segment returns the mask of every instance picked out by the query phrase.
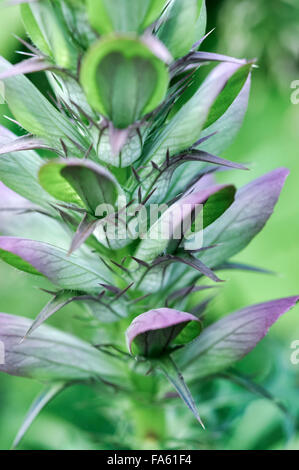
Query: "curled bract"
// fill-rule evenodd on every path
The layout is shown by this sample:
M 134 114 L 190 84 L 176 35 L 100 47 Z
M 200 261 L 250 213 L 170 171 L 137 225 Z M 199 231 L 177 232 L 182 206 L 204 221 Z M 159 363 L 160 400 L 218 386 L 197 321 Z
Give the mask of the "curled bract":
M 119 35 L 112 34 L 98 41 L 88 50 L 83 59 L 80 76 L 81 83 L 86 94 L 88 101 L 93 108 L 111 121 L 116 129 L 126 128 L 157 107 L 165 97 L 169 81 L 169 77 L 166 65 L 144 42 L 133 35 Z
M 129 327 L 126 332 L 127 345 L 130 352 L 147 357 L 157 357 L 162 355 L 168 351 L 170 345 L 190 322 L 199 322 L 198 318 L 191 314 L 177 310 L 168 308 L 160 308 L 148 311 L 135 318 Z M 199 329 L 194 328 L 197 335 Z

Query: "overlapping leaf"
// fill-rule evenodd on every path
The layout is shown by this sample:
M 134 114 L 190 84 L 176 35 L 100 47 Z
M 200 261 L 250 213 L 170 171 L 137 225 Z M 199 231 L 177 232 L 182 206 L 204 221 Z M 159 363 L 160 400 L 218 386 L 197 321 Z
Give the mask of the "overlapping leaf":
M 0 313 L 0 339 L 4 345 L 5 355 L 5 363 L 0 365 L 0 371 L 13 375 L 33 378 L 44 381 L 58 382 L 65 381 L 78 381 L 95 379 L 116 382 L 126 383 L 125 367 L 121 362 L 99 351 L 87 343 L 73 336 L 50 327 L 41 326 L 37 331 L 32 333 L 27 339 L 21 342 L 30 326 L 30 320 L 22 317 Z
M 196 35 L 202 32 L 199 23 L 201 22 L 200 15 L 205 13 L 202 10 L 203 0 L 186 0 L 183 2 L 180 0 L 172 0 L 168 5 L 160 20 L 161 24 L 157 32 L 158 37 L 162 40 L 170 51 L 174 58 L 180 57 L 186 54 L 190 50 L 192 45 L 201 37 Z
M 82 156 L 89 146 L 88 142 L 77 129 L 62 113 L 58 112 L 28 79 L 22 75 L 18 75 L 3 80 L 5 87 L 5 99 L 12 113 L 19 123 L 29 132 L 40 137 L 55 146 L 60 138 L 65 138 L 75 154 Z M 0 57 L 0 73 L 9 69 L 12 65 L 4 59 Z
M 145 144 L 143 156 L 143 161 L 153 160 L 156 164 L 160 165 L 164 162 L 167 152 L 172 156 L 180 153 L 195 144 L 200 137 L 201 131 L 208 117 L 210 110 L 218 96 L 231 77 L 242 68 L 249 74 L 251 68 L 251 64 L 245 64 L 223 63 L 216 67 L 207 78 L 197 91 L 161 129 L 150 139 Z M 148 168 L 140 172 L 140 178 L 144 181 L 143 186 L 151 188 L 154 178 Z
M 263 227 L 271 215 L 279 196 L 289 171 L 284 168 L 279 168 L 253 181 L 239 190 L 236 195 L 235 201 L 223 215 L 205 229 L 203 235 L 204 241 L 204 245 L 208 246 L 215 243 L 220 245 L 214 249 L 201 254 L 200 259 L 209 266 L 216 266 L 241 251 L 254 237 Z
M 34 274 L 42 274 L 57 286 L 67 289 L 80 290 L 91 292 L 97 292 L 101 281 L 108 282 L 113 282 L 111 278 L 111 273 L 102 261 L 91 256 L 75 255 L 68 256 L 66 251 L 48 244 L 31 240 L 11 237 L 0 237 L 0 256 L 4 261 L 20 270 Z
M 42 187 L 55 198 L 61 201 L 78 205 L 93 213 L 95 213 L 98 206 L 105 203 L 114 205 L 120 192 L 120 189 L 113 175 L 103 167 L 88 160 L 73 159 L 51 161 L 43 165 L 39 172 L 39 180 Z
M 40 185 L 38 181 L 38 172 L 40 167 L 43 163 L 43 161 L 39 155 L 33 151 L 19 151 L 17 152 L 10 152 L 4 155 L 0 156 L 0 180 L 7 186 L 14 191 L 30 201 L 46 209 L 50 212 L 53 212 L 50 205 L 55 201 Z M 0 127 L 0 148 L 3 146 L 9 145 L 16 140 L 16 138 L 13 133 L 1 126 Z
M 140 32 L 152 23 L 159 15 L 162 11 L 167 0 L 116 0 L 112 1 L 108 0 L 87 0 L 89 20 L 92 26 L 101 34 L 106 34 L 113 31 L 122 32 Z
M 206 328 L 200 336 L 182 349 L 173 353 L 173 357 L 181 368 L 192 367 L 193 376 L 197 378 L 214 374 L 229 367 L 249 353 L 256 345 L 267 333 L 271 325 L 277 321 L 281 315 L 285 313 L 296 304 L 299 299 L 298 295 L 251 306 L 238 311 L 227 316 Z

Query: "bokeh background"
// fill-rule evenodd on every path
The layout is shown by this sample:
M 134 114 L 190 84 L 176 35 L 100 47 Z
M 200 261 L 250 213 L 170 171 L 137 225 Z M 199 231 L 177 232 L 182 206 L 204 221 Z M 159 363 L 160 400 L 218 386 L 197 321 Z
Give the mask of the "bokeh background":
M 232 160 L 245 163 L 251 168 L 250 172 L 224 172 L 221 176 L 222 180 L 232 181 L 239 186 L 279 166 L 287 166 L 291 172 L 273 216 L 263 231 L 235 260 L 266 268 L 277 273 L 273 275 L 239 272 L 226 272 L 225 277 L 228 281 L 208 307 L 210 318 L 216 318 L 243 306 L 299 293 L 299 106 L 291 103 L 291 83 L 299 78 L 299 0 L 208 0 L 208 30 L 217 27 L 207 40 L 204 49 L 242 57 L 258 57 L 259 68 L 254 71 L 250 103 L 243 127 L 234 144 L 223 155 Z M 294 420 L 287 419 L 272 400 L 245 391 L 238 385 L 222 380 L 198 387 L 201 413 L 211 429 L 205 434 L 199 434 L 185 411 L 176 405 L 176 418 L 170 414 L 170 421 L 179 419 L 179 426 L 188 429 L 182 436 L 166 436 L 164 446 L 182 448 L 249 449 L 299 449 L 299 365 L 293 365 L 290 360 L 292 342 L 299 339 L 299 306 L 275 324 L 268 336 L 237 368 L 254 379 L 258 384 L 266 388 L 286 405 Z M 46 408 L 33 425 L 21 445 L 21 449 L 105 449 L 135 448 L 141 445 L 131 437 L 132 431 L 122 418 L 127 414 L 126 403 L 115 400 L 112 411 L 109 401 L 100 400 L 95 391 L 78 385 L 65 392 Z M 0 449 L 8 449 L 34 396 L 40 391 L 41 385 L 32 381 L 2 375 L 0 377 Z M 34 318 L 48 300 L 48 296 L 39 290 L 33 278 L 1 263 L 0 268 L 0 311 Z M 14 63 L 22 57 L 14 52 L 22 47 L 13 35 L 25 36 L 17 8 L 1 6 L 0 25 L 0 54 Z M 76 312 L 73 307 L 67 307 L 48 322 L 76 334 L 80 328 L 74 321 Z M 45 90 L 47 85 L 40 73 L 30 78 Z M 10 114 L 5 105 L 1 105 L 0 115 Z M 0 122 L 9 125 L 7 120 L 1 116 Z

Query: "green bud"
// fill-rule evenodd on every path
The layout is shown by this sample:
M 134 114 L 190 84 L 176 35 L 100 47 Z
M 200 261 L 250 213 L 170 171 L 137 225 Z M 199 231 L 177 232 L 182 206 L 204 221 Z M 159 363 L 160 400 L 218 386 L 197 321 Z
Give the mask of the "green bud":
M 88 101 L 92 107 L 113 122 L 115 128 L 126 128 L 159 105 L 166 93 L 169 79 L 167 68 L 163 61 L 158 58 L 143 41 L 133 36 L 111 35 L 99 41 L 91 47 L 83 59 L 80 78 L 83 87 Z

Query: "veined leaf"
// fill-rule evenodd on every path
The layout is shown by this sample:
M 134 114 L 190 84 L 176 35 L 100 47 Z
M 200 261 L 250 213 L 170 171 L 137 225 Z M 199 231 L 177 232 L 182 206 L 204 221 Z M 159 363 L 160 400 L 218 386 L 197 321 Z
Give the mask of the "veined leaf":
M 178 363 L 179 367 L 184 368 L 192 365 L 192 370 L 197 378 L 217 373 L 229 367 L 249 353 L 256 345 L 267 333 L 271 325 L 276 322 L 281 315 L 285 313 L 293 307 L 299 299 L 299 296 L 294 296 L 255 305 L 245 308 L 227 316 L 206 328 L 198 338 L 180 350 L 173 353 L 174 360 Z
M 30 37 L 32 41 L 38 48 L 42 52 L 52 58 L 52 52 L 49 43 L 42 33 L 41 29 L 32 12 L 31 7 L 28 3 L 22 2 L 20 9 L 22 17 L 26 30 Z
M 240 129 L 247 109 L 249 96 L 251 79 L 249 74 L 246 82 L 241 91 L 234 101 L 224 114 L 211 125 L 203 130 L 200 135 L 201 139 L 211 136 L 210 138 L 200 142 L 197 149 L 216 155 L 223 153 L 232 143 Z M 184 188 L 193 177 L 195 172 L 200 171 L 199 164 L 191 162 L 192 163 L 185 163 L 184 166 L 177 169 L 174 174 L 171 183 L 169 193 L 170 198 L 178 192 L 183 190 Z
M 211 108 L 206 122 L 205 123 L 204 127 L 207 128 L 215 122 L 222 116 L 223 116 L 228 109 L 232 104 L 243 88 L 248 78 L 248 75 L 251 68 L 251 64 L 246 67 L 241 67 L 230 79 L 227 83 L 223 91 L 219 95 Z
M 75 154 L 78 154 L 78 145 L 81 149 L 80 156 L 83 156 L 84 152 L 89 146 L 88 142 L 76 128 L 62 113 L 58 112 L 28 79 L 22 75 L 18 75 L 3 80 L 5 87 L 5 99 L 11 111 L 19 123 L 29 132 L 43 138 L 54 147 L 61 138 L 66 138 Z M 0 73 L 10 69 L 11 64 L 4 59 L 0 57 Z M 73 144 L 74 141 L 77 145 Z
M 206 264 L 211 267 L 217 266 L 242 250 L 254 237 L 263 227 L 271 215 L 289 171 L 284 168 L 279 168 L 257 179 L 240 189 L 236 194 L 235 201 L 222 216 L 204 230 L 203 235 L 204 245 L 221 244 L 212 250 L 206 251 L 200 254 L 199 258 Z
M 123 363 L 99 351 L 86 342 L 52 327 L 42 326 L 22 342 L 21 341 L 30 327 L 31 321 L 23 317 L 0 313 L 0 339 L 4 345 L 5 357 L 5 363 L 0 365 L 0 371 L 13 375 L 33 378 L 38 380 L 50 382 L 65 382 L 97 379 L 110 381 L 114 383 L 120 381 L 125 385 L 126 381 L 125 367 Z
M 142 137 L 137 131 L 133 130 L 129 133 L 126 143 L 124 144 L 119 153 L 112 152 L 112 150 L 109 138 L 109 132 L 108 128 L 102 132 L 101 135 L 98 146 L 98 155 L 100 160 L 108 164 L 121 168 L 129 166 L 140 157 L 142 148 Z
M 166 210 L 162 215 L 151 227 L 146 237 L 140 243 L 136 252 L 135 257 L 147 263 L 152 261 L 168 247 L 174 241 L 174 237 L 178 238 L 178 231 L 180 231 L 184 220 L 190 220 L 191 215 L 199 206 L 207 201 L 209 197 L 216 193 L 224 187 L 219 185 L 215 185 L 197 192 L 180 199 Z M 131 265 L 132 269 L 137 267 L 136 261 L 133 261 Z M 176 247 L 180 242 L 180 237 L 176 241 Z M 189 230 L 190 226 L 184 227 L 186 232 Z M 180 233 L 181 237 L 183 237 L 184 233 Z
M 12 236 L 19 236 L 52 244 L 61 248 L 68 248 L 70 243 L 70 237 L 64 227 L 59 220 L 54 218 L 55 213 L 54 209 L 52 218 L 52 211 L 45 210 L 29 201 L 13 191 L 0 182 L 0 231 L 1 235 Z
M 54 284 L 66 289 L 81 290 L 89 292 L 97 292 L 101 280 L 105 282 L 113 282 L 111 278 L 111 273 L 104 263 L 100 260 L 86 255 L 84 258 L 80 255 L 74 254 L 68 257 L 66 251 L 48 244 L 26 239 L 10 237 L 0 237 L 0 256 L 4 261 L 20 270 L 34 274 L 41 274 L 48 278 Z
M 37 177 L 39 169 L 43 162 L 39 155 L 33 151 L 19 151 L 17 152 L 11 152 L 5 155 L 0 156 L 0 180 L 8 187 L 25 198 L 42 207 L 47 209 L 48 212 L 53 213 L 53 210 L 50 205 L 54 200 L 48 193 L 41 188 Z M 0 146 L 9 145 L 16 140 L 15 135 L 8 130 L 1 126 L 0 127 Z
M 187 0 L 183 1 L 179 0 L 172 0 L 167 7 L 161 19 L 161 24 L 157 34 L 160 39 L 164 43 L 171 53 L 174 58 L 180 57 L 186 54 L 194 43 L 200 38 L 196 36 L 200 29 L 198 22 L 200 16 L 203 0 Z
M 244 64 L 222 63 L 216 67 L 203 83 L 195 94 L 189 99 L 163 128 L 152 138 L 146 143 L 142 161 L 148 162 L 150 160 L 154 161 L 158 166 L 164 162 L 167 151 L 173 156 L 190 147 L 199 139 L 201 131 L 205 123 L 212 105 L 230 78 L 242 67 L 247 68 L 249 74 L 249 64 Z M 144 180 L 144 186 L 151 188 L 153 177 L 150 176 L 149 166 L 139 173 L 141 180 Z
M 37 46 L 41 46 L 41 50 L 53 57 L 57 65 L 64 68 L 76 69 L 77 57 L 77 52 L 63 18 L 58 7 L 49 0 L 44 0 L 41 2 L 32 2 L 28 5 L 22 6 L 22 16 L 27 31 Z
M 221 117 L 208 127 L 203 130 L 201 134 L 201 138 L 207 136 L 215 132 L 215 135 L 200 145 L 200 149 L 213 153 L 220 154 L 231 145 L 242 125 L 246 111 L 247 111 L 251 80 L 251 75 L 249 75 L 243 87 L 238 95 L 230 106 Z
M 284 168 L 279 168 L 255 180 L 243 187 L 236 193 L 235 200 L 225 213 L 214 222 L 205 228 L 203 232 L 203 242 L 205 247 L 216 245 L 213 250 L 201 251 L 196 255 L 207 267 L 214 268 L 223 264 L 247 246 L 250 242 L 261 230 L 271 215 L 289 171 Z M 192 272 L 188 273 L 184 270 L 175 269 L 171 273 L 171 283 L 177 283 L 177 288 L 184 287 L 185 283 L 193 282 L 194 276 Z
M 169 80 L 168 73 L 165 65 L 142 41 L 131 36 L 119 36 L 111 35 L 100 40 L 91 47 L 84 56 L 81 69 L 80 79 L 90 105 L 99 112 L 110 119 L 116 128 L 126 128 L 159 105 L 165 96 Z

